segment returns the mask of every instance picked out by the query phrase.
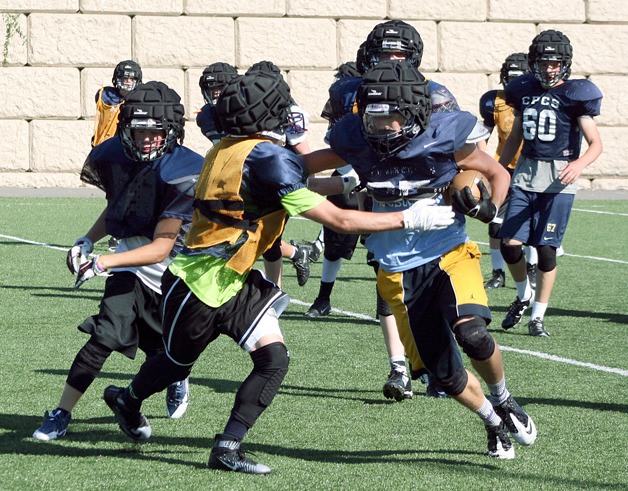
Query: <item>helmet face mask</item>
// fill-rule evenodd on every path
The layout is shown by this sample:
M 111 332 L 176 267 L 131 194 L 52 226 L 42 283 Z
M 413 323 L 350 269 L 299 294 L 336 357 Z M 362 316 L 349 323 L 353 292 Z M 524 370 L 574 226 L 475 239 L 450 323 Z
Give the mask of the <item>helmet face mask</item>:
M 569 38 L 560 31 L 552 30 L 548 30 L 542 32 L 534 38 L 530 46 L 528 56 L 528 61 L 530 69 L 544 89 L 549 89 L 554 87 L 562 81 L 567 79 L 570 75 L 573 52 Z
M 364 136 L 367 141 L 376 152 L 381 155 L 389 155 L 395 153 L 400 150 L 415 136 L 420 133 L 420 126 L 414 122 L 412 114 L 407 111 L 403 111 L 397 106 L 386 104 L 379 104 L 373 103 L 366 106 L 363 112 L 362 119 L 362 127 Z
M 135 160 L 147 162 L 154 160 L 162 156 L 165 152 L 166 138 L 166 134 L 161 123 L 151 118 L 135 118 L 123 126 L 121 132 L 124 144 L 134 156 Z

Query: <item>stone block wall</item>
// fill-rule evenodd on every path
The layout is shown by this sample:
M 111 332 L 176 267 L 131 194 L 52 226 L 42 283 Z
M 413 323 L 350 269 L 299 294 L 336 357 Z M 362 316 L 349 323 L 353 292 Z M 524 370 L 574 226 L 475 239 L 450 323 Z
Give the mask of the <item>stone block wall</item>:
M 318 0 L 311 3 L 293 0 L 123 0 L 0 0 L 0 43 L 4 46 L 0 80 L 0 186 L 33 187 L 82 187 L 77 175 L 90 148 L 94 111 L 94 96 L 99 87 L 110 84 L 113 69 L 120 60 L 133 58 L 143 66 L 145 80 L 162 80 L 179 92 L 185 105 L 187 118 L 185 144 L 204 155 L 210 145 L 197 128 L 194 114 L 203 104 L 197 81 L 205 65 L 223 60 L 243 71 L 258 60 L 271 60 L 281 67 L 297 102 L 311 114 L 310 142 L 313 149 L 322 148 L 326 122 L 319 117 L 336 66 L 355 57 L 357 47 L 374 25 L 386 19 L 402 19 L 416 26 L 426 45 L 421 69 L 427 76 L 447 86 L 456 95 L 463 109 L 478 114 L 478 100 L 485 91 L 498 87 L 498 71 L 505 57 L 513 51 L 526 51 L 534 35 L 547 28 L 559 29 L 569 36 L 574 47 L 573 77 L 587 77 L 603 91 L 602 115 L 597 119 L 605 150 L 600 159 L 588 168 L 579 185 L 589 189 L 628 189 L 628 59 L 624 51 L 628 45 L 628 0 L 553 0 L 550 8 L 545 0 L 424 0 L 415 3 L 404 0 Z M 496 136 L 490 140 L 489 149 L 494 148 Z

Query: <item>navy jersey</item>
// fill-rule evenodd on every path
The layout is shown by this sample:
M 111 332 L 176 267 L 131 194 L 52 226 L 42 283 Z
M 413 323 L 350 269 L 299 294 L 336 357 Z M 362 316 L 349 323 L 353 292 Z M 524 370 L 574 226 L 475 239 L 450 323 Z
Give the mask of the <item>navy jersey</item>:
M 201 131 L 215 146 L 226 134 L 218 130 L 215 118 L 215 108 L 210 104 L 205 104 L 197 115 L 196 121 Z
M 172 152 L 166 153 L 162 158 L 146 163 L 131 159 L 125 154 L 121 139 L 116 135 L 96 147 L 89 153 L 81 173 L 81 181 L 96 186 L 105 192 L 108 205 L 105 223 L 107 233 L 120 239 L 136 236 L 143 236 L 152 240 L 156 225 L 161 219 L 168 218 L 182 219 L 185 224 L 191 221 L 194 187 L 203 165 L 203 156 L 185 147 L 177 145 Z
M 580 155 L 582 136 L 577 120 L 580 116 L 596 116 L 600 114 L 602 94 L 592 82 L 584 79 L 568 80 L 552 89 L 544 89 L 533 74 L 527 74 L 516 78 L 506 86 L 506 102 L 513 107 L 521 116 L 524 142 L 522 152 L 522 156 L 532 159 L 548 161 L 555 160 L 576 160 Z
M 463 147 L 476 126 L 477 118 L 466 111 L 434 113 L 428 128 L 397 153 L 384 158 L 373 151 L 363 136 L 359 115 L 347 115 L 331 129 L 330 142 L 332 150 L 354 167 L 365 185 L 376 183 L 381 191 L 386 186 L 398 189 L 399 200 L 383 202 L 374 197 L 373 212 L 400 211 L 411 206 L 412 200 L 403 198 L 420 198 L 424 194 L 436 197 L 439 204 L 443 198 L 439 191 L 445 188 L 459 171 L 453 154 Z M 371 234 L 365 243 L 386 271 L 403 271 L 426 263 L 447 252 L 457 245 L 468 240 L 465 229 L 465 220 L 463 214 L 457 213 L 455 223 L 443 230 L 421 231 L 401 230 Z

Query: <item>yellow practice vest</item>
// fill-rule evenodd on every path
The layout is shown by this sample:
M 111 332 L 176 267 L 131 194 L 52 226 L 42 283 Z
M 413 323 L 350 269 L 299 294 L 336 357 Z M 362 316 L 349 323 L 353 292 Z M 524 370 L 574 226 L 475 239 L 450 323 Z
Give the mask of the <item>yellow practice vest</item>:
M 99 90 L 96 105 L 96 112 L 94 124 L 94 133 L 92 139 L 92 146 L 96 146 L 106 140 L 112 137 L 116 134 L 119 113 L 121 104 L 111 106 L 105 103 L 101 98 L 104 87 Z
M 506 140 L 512 129 L 514 118 L 514 108 L 506 104 L 505 97 L 505 93 L 503 90 L 499 90 L 495 96 L 494 111 L 494 116 L 495 126 L 498 132 L 498 143 L 494 159 L 498 161 L 501 154 Z M 514 169 L 520 155 L 522 147 L 522 142 L 513 159 L 508 165 L 509 169 Z

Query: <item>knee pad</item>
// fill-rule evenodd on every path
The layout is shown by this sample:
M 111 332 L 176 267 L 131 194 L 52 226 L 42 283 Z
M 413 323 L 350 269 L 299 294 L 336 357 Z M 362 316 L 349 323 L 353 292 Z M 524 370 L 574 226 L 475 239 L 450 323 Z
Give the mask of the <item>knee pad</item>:
M 482 318 L 474 316 L 471 320 L 459 323 L 453 329 L 454 334 L 457 342 L 465 354 L 474 360 L 483 361 L 491 357 L 495 349 L 495 343 L 487 328 L 486 321 Z
M 383 299 L 379 293 L 379 292 L 376 288 L 377 300 L 377 315 L 388 316 L 392 315 L 393 313 L 388 303 Z
M 106 360 L 112 352 L 111 349 L 90 338 L 90 339 L 77 354 L 70 369 L 66 380 L 67 384 L 82 393 L 85 393 L 87 389 L 95 379 L 97 375 L 101 370 Z
M 488 233 L 490 238 L 497 239 L 499 238 L 499 234 L 501 227 L 502 223 L 498 223 L 492 222 L 488 224 Z
M 432 374 L 433 381 L 446 393 L 451 396 L 457 396 L 465 389 L 468 379 L 468 374 L 464 368 L 461 368 L 448 378 L 439 378 Z
M 523 255 L 523 251 L 521 245 L 513 246 L 505 245 L 502 241 L 500 245 L 500 250 L 504 259 L 507 264 L 516 264 L 522 259 Z
M 270 404 L 277 393 L 281 383 L 288 371 L 289 357 L 287 349 L 283 343 L 276 342 L 265 346 L 250 353 L 254 366 L 252 371 L 242 384 L 238 390 L 232 414 L 235 418 L 250 428 L 262 413 Z
M 282 258 L 281 247 L 281 240 L 279 239 L 267 250 L 263 253 L 263 259 L 270 262 L 274 262 Z
M 537 266 L 540 271 L 547 272 L 554 270 L 556 267 L 556 247 L 551 246 L 547 245 L 537 246 L 538 262 Z

